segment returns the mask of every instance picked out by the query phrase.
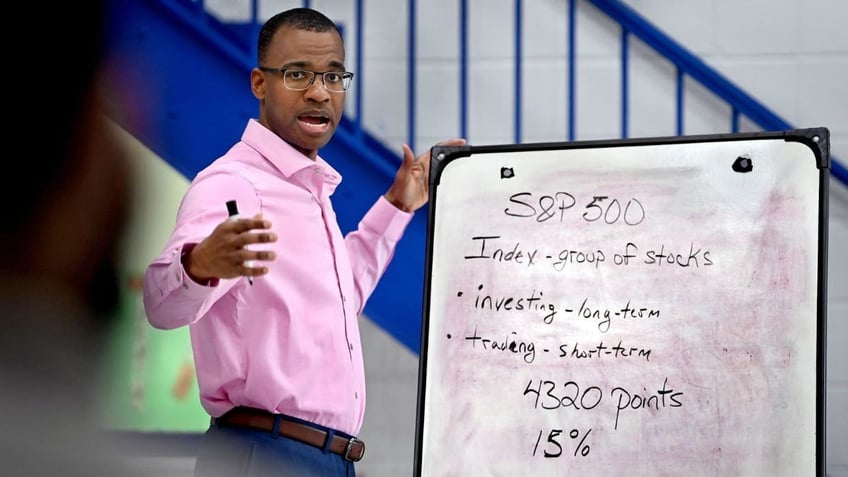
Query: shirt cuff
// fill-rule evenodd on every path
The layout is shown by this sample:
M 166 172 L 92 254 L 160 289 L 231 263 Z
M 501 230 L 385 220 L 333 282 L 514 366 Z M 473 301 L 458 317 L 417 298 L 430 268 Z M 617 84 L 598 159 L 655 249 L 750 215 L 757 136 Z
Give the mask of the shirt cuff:
M 406 228 L 414 216 L 414 212 L 406 212 L 399 209 L 393 205 L 381 195 L 371 208 L 365 215 L 362 220 L 362 225 L 381 234 L 385 238 L 396 242 L 400 240 Z
M 213 287 L 217 286 L 219 282 L 219 278 L 215 277 L 209 279 L 203 282 L 196 281 L 188 275 L 183 262 L 184 259 L 197 244 L 195 243 L 185 243 L 181 248 L 179 252 L 180 255 L 178 263 L 178 267 L 180 272 L 178 280 L 180 281 L 183 288 L 188 288 L 193 286 L 198 287 Z

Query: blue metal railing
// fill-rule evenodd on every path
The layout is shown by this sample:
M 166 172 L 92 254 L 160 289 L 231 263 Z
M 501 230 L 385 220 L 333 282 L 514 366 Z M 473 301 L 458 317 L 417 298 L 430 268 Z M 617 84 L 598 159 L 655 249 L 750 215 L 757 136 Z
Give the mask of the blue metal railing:
M 409 73 L 408 74 L 408 105 L 407 109 L 408 113 L 408 138 L 407 143 L 412 150 L 415 151 L 416 130 L 416 80 L 417 76 L 416 69 L 417 60 L 416 47 L 416 0 L 408 0 L 408 55 L 407 60 Z M 361 29 L 364 25 L 358 25 Z
M 763 130 L 788 130 L 794 127 L 727 79 L 672 39 L 652 25 L 634 10 L 618 0 L 584 0 L 618 23 L 621 29 L 620 51 L 621 81 L 620 136 L 625 139 L 629 133 L 629 106 L 630 92 L 629 69 L 629 43 L 631 37 L 636 37 L 675 66 L 675 135 L 685 134 L 684 115 L 685 78 L 692 78 L 730 106 L 729 130 L 733 133 L 739 132 L 740 117 L 746 117 Z M 566 49 L 567 53 L 567 99 L 566 103 L 567 125 L 566 137 L 570 141 L 575 140 L 576 114 L 576 56 L 575 39 L 578 0 L 568 0 Z M 460 0 L 459 5 L 459 102 L 459 130 L 461 137 L 467 137 L 468 127 L 468 58 L 467 45 L 468 13 L 467 0 Z M 514 105 L 514 141 L 520 144 L 522 136 L 522 50 L 523 0 L 515 0 L 514 59 L 515 88 L 513 101 Z M 415 97 L 414 80 L 411 80 L 409 92 L 409 140 L 413 142 L 415 134 Z M 831 174 L 842 182 L 848 184 L 848 171 L 839 161 L 832 157 Z M 414 45 L 410 50 L 410 78 L 415 76 Z M 414 10 L 415 2 L 410 0 L 410 10 Z M 410 36 L 410 42 L 414 42 L 414 36 Z
M 566 106 L 568 114 L 568 133 L 567 137 L 570 142 L 576 140 L 576 97 L 574 85 L 576 80 L 576 2 L 573 0 L 569 0 L 568 9 L 567 47 L 568 57 L 568 85 L 567 104 Z
M 523 50 L 522 45 L 523 30 L 522 11 L 523 9 L 522 0 L 516 0 L 514 12 L 514 40 L 515 44 L 514 55 L 514 96 L 515 100 L 514 111 L 514 143 L 518 144 L 522 142 L 522 71 Z
M 791 124 L 749 95 L 665 34 L 653 26 L 631 8 L 617 0 L 586 0 L 619 24 L 622 29 L 622 69 L 627 68 L 626 39 L 628 33 L 635 36 L 674 64 L 677 70 L 677 92 L 676 96 L 677 120 L 677 135 L 683 134 L 683 100 L 684 78 L 687 76 L 696 80 L 731 107 L 730 132 L 739 132 L 739 119 L 742 114 L 764 130 L 781 131 L 795 128 Z M 848 184 L 848 171 L 838 160 L 831 158 L 831 174 L 844 183 Z M 622 114 L 623 134 L 626 133 L 627 95 L 623 94 Z M 627 90 L 626 73 L 623 73 L 623 89 Z M 577 0 L 568 0 L 573 3 Z
M 570 141 L 575 140 L 576 104 L 576 69 L 575 36 L 578 1 L 592 5 L 620 26 L 621 103 L 620 108 L 620 137 L 627 138 L 629 134 L 629 101 L 631 96 L 629 75 L 630 39 L 636 37 L 675 66 L 675 135 L 685 135 L 684 114 L 685 78 L 692 78 L 728 105 L 731 111 L 728 128 L 731 133 L 739 132 L 740 117 L 744 117 L 763 130 L 788 130 L 794 127 L 650 23 L 637 12 L 620 0 L 567 0 L 567 71 L 566 98 L 567 130 L 564 136 Z M 414 151 L 417 132 L 417 33 L 416 0 L 407 0 L 407 70 L 407 142 Z M 460 0 L 458 12 L 459 20 L 459 137 L 468 137 L 468 0 Z M 514 143 L 522 142 L 522 42 L 524 22 L 523 13 L 523 0 L 514 0 L 514 88 L 513 109 Z M 355 0 L 355 32 L 356 69 L 360 85 L 364 79 L 362 30 L 366 29 L 363 0 Z M 362 88 L 355 88 L 356 105 L 352 119 L 360 134 L 362 130 L 363 107 Z M 848 170 L 837 160 L 832 157 L 832 175 L 848 185 Z M 259 25 L 257 0 L 251 0 L 252 24 Z M 310 7 L 310 1 L 304 0 L 303 6 Z M 199 0 L 200 10 L 205 6 Z

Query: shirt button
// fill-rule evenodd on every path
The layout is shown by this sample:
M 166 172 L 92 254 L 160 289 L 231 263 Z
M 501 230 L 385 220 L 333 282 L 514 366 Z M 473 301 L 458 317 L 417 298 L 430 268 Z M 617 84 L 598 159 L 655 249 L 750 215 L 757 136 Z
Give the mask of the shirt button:
M 353 345 L 351 344 L 349 344 L 349 350 L 353 351 L 351 350 L 353 350 Z
M 358 399 L 358 394 L 356 391 L 354 394 L 355 399 Z

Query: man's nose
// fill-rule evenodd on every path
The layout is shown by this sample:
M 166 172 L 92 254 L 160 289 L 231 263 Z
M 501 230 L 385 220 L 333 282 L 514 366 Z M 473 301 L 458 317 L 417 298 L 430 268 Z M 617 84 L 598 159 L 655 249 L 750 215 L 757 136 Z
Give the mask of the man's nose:
M 313 80 L 304 94 L 310 99 L 321 102 L 328 100 L 330 96 L 330 92 L 325 85 L 323 75 L 319 74 L 315 74 Z

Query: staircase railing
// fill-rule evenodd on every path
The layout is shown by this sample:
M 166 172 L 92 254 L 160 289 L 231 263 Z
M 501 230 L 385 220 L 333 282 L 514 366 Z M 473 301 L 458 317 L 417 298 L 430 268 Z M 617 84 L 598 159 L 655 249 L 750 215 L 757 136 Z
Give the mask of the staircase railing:
M 567 130 L 563 132 L 563 139 L 576 140 L 576 91 L 579 86 L 575 73 L 579 60 L 576 54 L 577 4 L 582 2 L 593 6 L 617 23 L 620 28 L 621 101 L 620 108 L 620 138 L 629 137 L 629 103 L 631 84 L 629 77 L 629 37 L 634 36 L 671 63 L 675 69 L 675 131 L 669 131 L 669 135 L 685 135 L 684 112 L 685 108 L 684 91 L 687 77 L 697 82 L 730 107 L 727 131 L 716 131 L 736 133 L 740 131 L 740 119 L 744 117 L 763 130 L 787 130 L 795 127 L 667 35 L 653 25 L 636 11 L 619 0 L 565 0 L 567 4 L 567 65 L 566 100 Z M 417 0 L 407 0 L 407 89 L 406 108 L 408 144 L 415 150 L 417 130 L 418 99 L 415 94 L 417 87 Z M 459 0 L 457 13 L 459 21 L 459 122 L 458 137 L 468 137 L 468 81 L 469 59 L 467 41 L 469 18 L 468 0 Z M 524 26 L 523 11 L 524 0 L 515 0 L 512 12 L 514 19 L 514 43 L 513 142 L 522 143 L 522 39 Z M 356 36 L 353 40 L 356 62 L 354 71 L 365 72 L 362 33 L 367 27 L 364 22 L 366 6 L 362 0 L 355 0 L 354 11 Z M 358 132 L 363 131 L 362 122 L 363 88 L 354 88 L 355 107 L 348 113 Z M 832 157 L 831 175 L 848 185 L 848 169 L 838 160 Z M 251 17 L 247 25 L 258 28 L 258 0 L 250 0 Z M 305 0 L 303 6 L 309 7 L 312 2 Z M 203 11 L 203 0 L 196 2 Z
M 630 34 L 635 36 L 671 62 L 676 67 L 676 135 L 682 135 L 684 131 L 683 117 L 684 103 L 683 99 L 684 81 L 685 76 L 691 77 L 727 103 L 731 108 L 731 115 L 729 119 L 729 131 L 733 133 L 739 132 L 740 117 L 744 116 L 764 130 L 776 131 L 792 129 L 795 127 L 758 101 L 651 24 L 634 10 L 618 0 L 586 0 L 618 23 L 621 27 L 622 61 L 622 75 L 621 136 L 627 138 L 627 102 L 629 86 L 627 71 L 628 57 L 627 39 Z M 832 175 L 844 183 L 848 184 L 848 171 L 839 161 L 832 158 L 831 165 Z M 573 11 L 573 6 L 577 0 L 569 0 Z
M 625 139 L 629 134 L 629 101 L 631 97 L 629 37 L 635 37 L 671 63 L 675 69 L 675 103 L 676 127 L 669 135 L 685 135 L 684 113 L 685 109 L 684 92 L 687 77 L 701 85 L 730 107 L 727 130 L 715 132 L 739 132 L 740 119 L 744 117 L 762 130 L 775 131 L 791 129 L 795 127 L 700 59 L 676 41 L 658 29 L 633 9 L 619 0 L 564 0 L 567 4 L 566 24 L 567 64 L 566 104 L 567 130 L 563 132 L 563 138 L 571 141 L 578 139 L 575 134 L 577 117 L 575 113 L 578 84 L 575 73 L 579 60 L 576 53 L 577 4 L 582 2 L 593 6 L 617 23 L 620 28 L 621 101 L 620 108 L 620 136 Z M 418 134 L 416 121 L 419 99 L 415 94 L 418 80 L 417 35 L 418 25 L 416 0 L 407 0 L 407 95 L 406 102 L 407 142 L 414 151 Z M 459 29 L 458 61 L 459 65 L 459 125 L 458 136 L 468 137 L 468 79 L 469 59 L 467 41 L 469 17 L 468 0 L 459 0 L 457 13 Z M 514 0 L 514 46 L 513 139 L 516 144 L 522 142 L 522 63 L 524 58 L 522 47 L 524 0 Z M 363 49 L 362 35 L 367 1 L 355 0 L 353 26 L 356 36 L 352 41 L 355 54 L 354 71 L 363 72 L 367 56 Z M 246 34 L 249 58 L 253 58 L 253 39 L 261 23 L 258 0 L 249 0 L 250 13 L 246 23 L 230 22 L 234 29 Z M 367 101 L 363 96 L 363 88 L 354 87 L 354 108 L 346 113 L 359 135 L 367 128 L 362 124 L 363 108 Z M 832 157 L 831 174 L 843 183 L 848 184 L 848 171 L 842 163 Z M 207 14 L 203 0 L 193 1 L 201 18 Z M 303 6 L 309 7 L 312 2 L 305 0 Z

